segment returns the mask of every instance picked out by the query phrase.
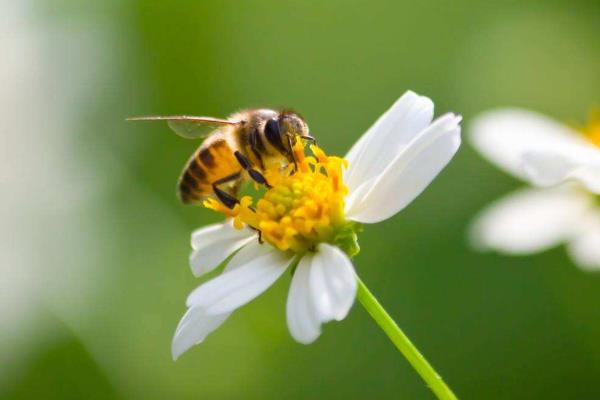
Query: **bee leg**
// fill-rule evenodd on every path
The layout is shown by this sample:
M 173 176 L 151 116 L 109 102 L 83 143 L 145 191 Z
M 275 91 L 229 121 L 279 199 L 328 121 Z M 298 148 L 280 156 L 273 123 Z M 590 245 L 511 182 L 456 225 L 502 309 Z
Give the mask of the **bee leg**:
M 218 186 L 225 183 L 231 182 L 240 178 L 240 172 L 238 172 L 221 178 L 214 182 L 212 184 L 213 191 L 217 198 L 227 207 L 231 209 L 235 207 L 235 205 L 239 203 L 239 200 L 234 196 L 219 188 Z
M 252 227 L 249 228 L 257 232 L 258 236 L 258 240 L 259 244 L 263 244 L 264 242 L 264 240 L 262 238 L 262 231 L 256 228 Z
M 214 193 L 221 203 L 223 203 L 227 208 L 232 209 L 236 206 L 235 205 L 239 203 L 239 200 L 226 192 L 217 187 L 218 186 L 213 185 L 213 189 Z
M 241 172 L 238 172 L 227 176 L 216 181 L 212 185 L 213 191 L 218 199 L 228 208 L 233 209 L 237 203 L 239 205 L 239 200 L 235 196 L 240 185 L 239 179 Z M 234 186 L 230 188 L 228 193 L 218 187 L 218 185 L 238 180 L 234 185 Z M 256 231 L 258 234 L 258 240 L 261 245 L 263 242 L 262 235 L 262 231 L 257 228 L 248 225 L 249 228 Z M 250 207 L 253 212 L 256 212 L 254 208 Z
M 234 154 L 240 165 L 247 171 L 250 176 L 255 182 L 259 184 L 264 185 L 268 188 L 271 188 L 272 186 L 268 184 L 264 176 L 258 171 L 253 168 L 249 160 L 240 152 L 236 151 Z
M 252 151 L 259 162 L 261 170 L 262 169 L 264 169 L 264 163 L 262 158 L 261 149 L 261 147 L 264 152 L 264 146 L 261 141 L 259 137 L 259 133 L 257 129 L 254 129 L 254 130 L 250 136 L 250 146 Z
M 293 147 L 292 138 L 289 134 L 287 137 L 291 156 L 294 164 L 294 171 L 295 173 L 298 169 L 297 162 L 294 152 Z

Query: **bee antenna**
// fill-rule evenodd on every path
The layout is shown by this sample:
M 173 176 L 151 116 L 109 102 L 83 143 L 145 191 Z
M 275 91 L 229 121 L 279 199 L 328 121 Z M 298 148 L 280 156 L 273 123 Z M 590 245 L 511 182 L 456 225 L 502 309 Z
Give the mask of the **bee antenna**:
M 309 142 L 316 145 L 317 143 L 317 141 L 315 137 L 305 135 L 301 135 L 300 138 Z

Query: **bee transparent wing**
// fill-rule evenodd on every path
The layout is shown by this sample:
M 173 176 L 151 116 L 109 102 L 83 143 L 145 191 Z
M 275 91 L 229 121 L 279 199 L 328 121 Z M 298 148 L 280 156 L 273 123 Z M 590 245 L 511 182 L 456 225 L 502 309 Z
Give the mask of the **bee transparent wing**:
M 190 139 L 206 138 L 215 128 L 223 126 L 235 126 L 241 123 L 241 121 L 233 121 L 207 117 L 187 116 L 183 115 L 181 116 L 148 116 L 127 118 L 128 121 L 167 121 L 170 128 L 180 136 Z

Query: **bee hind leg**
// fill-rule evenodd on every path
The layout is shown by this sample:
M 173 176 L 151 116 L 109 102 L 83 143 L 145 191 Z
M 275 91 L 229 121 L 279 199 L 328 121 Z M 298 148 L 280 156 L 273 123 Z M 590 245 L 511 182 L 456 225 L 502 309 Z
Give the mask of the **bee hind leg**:
M 239 188 L 240 184 L 240 180 L 237 180 L 240 177 L 240 172 L 227 176 L 218 180 L 213 183 L 213 190 L 218 199 L 227 207 L 231 209 L 235 207 L 235 205 L 239 203 L 239 200 L 235 197 Z M 236 180 L 235 184 L 229 188 L 229 193 L 226 192 L 218 187 L 218 185 L 234 181 Z M 259 229 L 252 226 L 248 225 L 249 228 L 257 232 L 258 236 L 258 240 L 259 244 L 263 244 L 264 242 L 262 238 L 262 231 Z M 256 212 L 254 208 L 250 207 L 252 211 Z
M 249 228 L 257 232 L 258 238 L 259 245 L 264 243 L 264 241 L 262 237 L 262 231 L 260 229 L 250 226 L 249 227 Z
M 227 207 L 231 209 L 235 207 L 235 205 L 239 203 L 239 200 L 232 194 L 228 193 L 218 186 L 230 182 L 237 180 L 240 176 L 240 171 L 235 173 L 219 179 L 212 183 L 213 192 L 218 199 Z

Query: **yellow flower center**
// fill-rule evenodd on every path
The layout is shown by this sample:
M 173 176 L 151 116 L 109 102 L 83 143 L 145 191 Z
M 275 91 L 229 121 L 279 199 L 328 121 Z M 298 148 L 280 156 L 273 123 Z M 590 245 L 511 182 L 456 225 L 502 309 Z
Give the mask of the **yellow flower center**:
M 204 206 L 233 218 L 235 227 L 239 229 L 248 226 L 260 232 L 261 239 L 283 251 L 302 253 L 313 250 L 318 243 L 326 242 L 338 245 L 350 255 L 357 254 L 356 232 L 359 227 L 356 223 L 346 221 L 344 213 L 344 199 L 348 191 L 342 179 L 342 167 L 347 167 L 347 162 L 339 157 L 327 156 L 318 146 L 310 146 L 313 156 L 304 156 L 304 145 L 298 141 L 293 149 L 296 161 L 296 166 L 292 163 L 284 167 L 273 165 L 262 172 L 271 187 L 265 191 L 263 196 L 256 201 L 250 196 L 244 196 L 233 209 L 229 209 L 215 199 L 209 199 L 204 202 Z
M 587 139 L 595 145 L 600 147 L 600 109 L 591 112 L 588 121 L 587 125 L 579 129 Z

